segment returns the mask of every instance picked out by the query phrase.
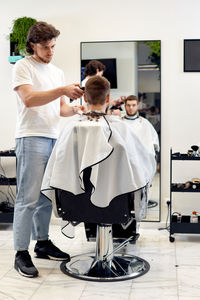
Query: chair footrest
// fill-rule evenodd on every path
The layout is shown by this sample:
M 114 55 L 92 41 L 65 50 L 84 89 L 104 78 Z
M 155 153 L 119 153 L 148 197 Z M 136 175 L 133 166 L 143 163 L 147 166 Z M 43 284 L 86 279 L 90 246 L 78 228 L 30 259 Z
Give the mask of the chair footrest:
M 111 281 L 118 281 L 132 279 L 143 275 L 149 271 L 150 267 L 149 263 L 143 259 L 137 256 L 120 254 L 114 256 L 112 260 L 108 261 L 104 261 L 96 260 L 94 254 L 87 254 L 83 255 L 79 255 L 72 257 L 70 262 L 65 262 L 65 261 L 61 263 L 60 267 L 63 273 L 70 276 L 84 280 L 93 281 L 104 281 L 102 282 Z

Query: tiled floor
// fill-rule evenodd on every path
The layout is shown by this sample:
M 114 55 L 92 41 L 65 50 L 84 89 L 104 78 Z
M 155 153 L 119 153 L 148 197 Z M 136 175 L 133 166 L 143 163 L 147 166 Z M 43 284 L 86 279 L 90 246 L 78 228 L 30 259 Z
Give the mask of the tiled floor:
M 177 235 L 174 243 L 169 242 L 168 232 L 164 230 L 159 231 L 160 223 L 143 223 L 140 228 L 140 237 L 136 245 L 130 245 L 126 247 L 126 252 L 141 256 L 149 262 L 151 267 L 149 272 L 143 276 L 132 280 L 110 283 L 89 282 L 76 279 L 66 276 L 61 272 L 59 267 L 60 263 L 56 262 L 33 258 L 33 262 L 39 270 L 40 276 L 37 278 L 28 279 L 21 276 L 13 269 L 14 252 L 12 249 L 12 228 L 5 225 L 0 224 L 0 300 L 62 300 L 148 300 L 195 300 L 200 299 L 200 235 L 193 236 Z M 51 225 L 50 235 L 55 244 L 72 255 L 92 251 L 95 245 L 92 241 L 87 243 L 82 225 L 76 228 L 76 238 L 71 241 L 61 234 L 59 225 Z M 32 241 L 30 249 L 30 253 L 34 258 L 33 249 L 34 244 Z

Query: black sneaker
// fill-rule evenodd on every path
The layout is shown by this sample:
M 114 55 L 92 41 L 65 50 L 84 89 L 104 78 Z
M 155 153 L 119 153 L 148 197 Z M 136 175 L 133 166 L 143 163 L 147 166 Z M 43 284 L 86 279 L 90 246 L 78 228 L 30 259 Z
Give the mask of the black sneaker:
M 28 277 L 37 277 L 38 275 L 38 271 L 33 264 L 30 256 L 28 251 L 27 250 L 25 251 L 18 251 L 15 257 L 15 262 L 14 266 L 17 271 L 23 276 Z
M 70 261 L 70 257 L 69 254 L 63 252 L 53 244 L 51 240 L 48 240 L 44 241 L 38 241 L 35 246 L 34 251 L 36 253 L 36 257 L 39 258 L 64 261 Z

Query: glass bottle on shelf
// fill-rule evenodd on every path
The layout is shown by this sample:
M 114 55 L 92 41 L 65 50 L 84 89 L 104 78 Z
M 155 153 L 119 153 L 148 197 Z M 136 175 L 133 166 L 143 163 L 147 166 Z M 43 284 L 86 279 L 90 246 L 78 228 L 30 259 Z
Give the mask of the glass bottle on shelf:
M 181 223 L 181 217 L 182 217 L 180 213 L 178 213 L 177 216 L 177 223 Z
M 193 211 L 191 217 L 190 218 L 190 222 L 193 223 L 198 223 L 198 215 L 196 211 Z

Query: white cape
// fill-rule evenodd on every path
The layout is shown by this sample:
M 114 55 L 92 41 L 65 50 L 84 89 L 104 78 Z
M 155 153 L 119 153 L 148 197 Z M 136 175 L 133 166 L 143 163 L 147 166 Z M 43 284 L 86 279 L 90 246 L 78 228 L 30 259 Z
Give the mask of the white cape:
M 91 202 L 98 207 L 106 207 L 117 196 L 129 192 L 135 191 L 147 185 L 152 179 L 155 173 L 156 167 L 154 155 L 146 150 L 146 149 L 131 129 L 121 120 L 115 116 L 108 116 L 102 117 L 97 121 L 89 121 L 86 116 L 74 116 L 71 121 L 63 130 L 56 143 L 46 168 L 42 185 L 42 191 L 48 198 L 52 200 L 55 214 L 57 215 L 57 211 L 55 205 L 55 197 L 54 188 L 58 188 L 72 193 L 76 195 L 84 192 L 84 184 L 82 179 L 84 169 L 88 167 L 92 167 L 90 180 L 93 185 L 93 192 L 91 198 Z
M 146 119 L 140 116 L 138 118 L 134 119 L 128 119 L 125 117 L 122 118 L 132 129 L 137 136 L 146 148 L 148 152 L 149 151 L 152 152 L 155 156 L 155 150 L 158 151 L 160 150 L 159 143 L 158 135 L 156 131 L 150 122 Z

